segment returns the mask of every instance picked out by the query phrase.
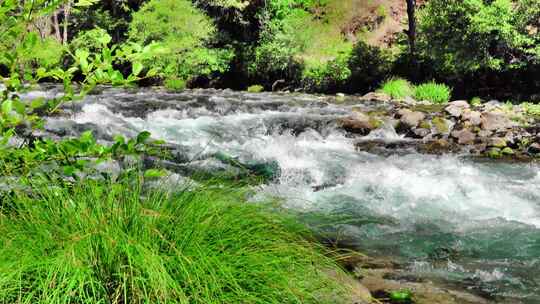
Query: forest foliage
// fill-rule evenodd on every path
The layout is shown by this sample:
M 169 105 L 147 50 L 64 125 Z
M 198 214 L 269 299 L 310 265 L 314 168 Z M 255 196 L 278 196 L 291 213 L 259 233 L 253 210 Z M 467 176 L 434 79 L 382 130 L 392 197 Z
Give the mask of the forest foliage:
M 520 95 L 514 99 L 534 98 L 540 86 L 538 78 L 530 77 L 540 71 L 540 2 L 533 0 L 468 0 L 460 1 L 430 0 L 418 8 L 417 58 L 409 58 L 405 33 L 398 34 L 396 47 L 388 49 L 367 44 L 358 32 L 355 38 L 343 34 L 343 21 L 352 8 L 347 1 L 325 0 L 173 0 L 69 1 L 43 2 L 59 4 L 52 9 L 40 8 L 28 26 L 2 23 L 3 33 L 0 42 L 0 70 L 5 76 L 13 67 L 8 56 L 18 57 L 17 64 L 33 68 L 35 73 L 38 68 L 68 67 L 73 62 L 73 53 L 79 50 L 100 51 L 99 37 L 111 37 L 106 46 L 119 50 L 137 45 L 142 48 L 153 44 L 153 57 L 139 61 L 145 71 L 152 71 L 151 76 L 137 84 L 169 84 L 177 88 L 188 86 L 246 88 L 251 85 L 261 85 L 266 89 L 300 89 L 308 91 L 362 93 L 375 89 L 385 80 L 395 76 L 408 78 L 417 83 L 435 80 L 453 86 L 455 95 L 490 95 L 497 97 L 502 94 Z M 38 36 L 31 49 L 21 50 L 19 38 L 29 34 Z M 130 70 L 129 64 L 121 60 L 112 64 L 126 78 Z M 386 19 L 389 12 L 383 7 L 376 12 Z M 20 6 L 21 1 L 6 1 Z

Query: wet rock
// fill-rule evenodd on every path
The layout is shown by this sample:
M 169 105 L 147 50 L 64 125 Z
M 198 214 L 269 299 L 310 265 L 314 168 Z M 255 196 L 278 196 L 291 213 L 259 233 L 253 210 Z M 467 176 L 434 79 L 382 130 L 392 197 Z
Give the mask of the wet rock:
M 411 128 L 417 127 L 420 123 L 422 121 L 426 118 L 425 114 L 421 112 L 412 111 L 408 109 L 402 109 L 398 111 L 398 113 L 401 118 L 400 117 L 400 122 Z
M 492 148 L 487 151 L 486 155 L 491 158 L 498 158 L 502 157 L 502 153 L 500 148 Z
M 505 113 L 498 111 L 494 111 L 490 112 L 486 112 L 482 113 L 481 118 L 482 121 L 481 124 L 482 129 L 487 130 L 499 132 L 499 131 L 503 131 L 514 126 L 514 124 L 508 117 Z
M 488 139 L 488 146 L 493 147 L 499 148 L 503 148 L 507 146 L 507 142 L 505 138 L 495 137 Z
M 477 134 L 478 136 L 482 138 L 486 138 L 486 139 L 490 137 L 493 133 L 492 131 L 488 130 L 480 130 Z
M 432 130 L 431 130 L 434 135 L 449 135 L 455 123 L 451 121 L 444 118 L 438 117 L 436 117 L 432 119 Z
M 467 101 L 461 100 L 457 100 L 459 101 L 454 101 L 449 103 L 449 104 L 445 109 L 450 115 L 457 118 L 460 117 L 465 110 L 466 109 L 470 108 L 470 106 Z
M 376 92 L 370 92 L 360 98 L 361 100 L 366 101 L 385 102 L 390 102 L 392 99 L 390 95 L 384 93 Z
M 380 121 L 360 111 L 354 111 L 352 115 L 348 117 L 340 119 L 338 122 L 341 126 L 345 130 L 352 133 L 364 135 L 368 135 L 371 131 L 371 130 L 375 129 L 380 126 Z
M 457 139 L 459 144 L 472 144 L 476 138 L 476 136 L 474 133 L 467 129 L 465 129 L 458 131 L 454 131 L 452 132 L 452 136 Z
M 424 282 L 411 279 L 405 274 L 398 274 L 395 270 L 383 269 L 376 269 L 372 270 L 364 270 L 364 277 L 360 282 L 370 290 L 375 297 L 381 296 L 386 299 L 388 294 L 394 291 L 405 290 L 411 290 L 413 297 L 413 302 L 417 304 L 486 304 L 490 302 L 472 294 L 439 287 L 430 282 Z
M 536 154 L 540 154 L 540 143 L 534 143 L 530 145 L 527 150 L 529 152 L 527 153 Z
M 413 133 L 419 138 L 423 138 L 430 134 L 430 129 L 422 128 L 417 128 L 413 130 Z
M 481 113 L 477 111 L 465 110 L 462 114 L 462 119 L 466 121 L 469 121 L 471 125 L 475 126 L 479 126 L 482 122 L 481 115 Z
M 513 149 L 509 147 L 506 147 L 502 149 L 501 152 L 504 155 L 514 155 L 515 153 Z

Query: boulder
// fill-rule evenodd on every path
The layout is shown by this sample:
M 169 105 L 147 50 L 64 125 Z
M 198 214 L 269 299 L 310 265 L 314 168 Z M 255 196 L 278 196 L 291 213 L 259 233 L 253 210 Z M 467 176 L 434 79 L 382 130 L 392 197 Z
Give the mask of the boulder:
M 421 112 L 412 111 L 408 109 L 402 109 L 398 111 L 398 113 L 401 118 L 400 117 L 400 122 L 411 128 L 417 127 L 420 123 L 422 121 L 426 118 L 425 114 Z
M 514 124 L 505 113 L 498 111 L 493 111 L 487 112 L 482 113 L 481 117 L 482 123 L 481 121 L 481 126 L 483 130 L 488 130 L 498 132 L 504 131 L 509 128 L 513 128 Z
M 465 121 L 469 121 L 471 125 L 475 126 L 479 126 L 482 122 L 481 115 L 481 113 L 477 111 L 465 110 L 462 114 L 462 119 Z
M 432 119 L 432 126 L 431 130 L 434 135 L 449 135 L 455 123 L 447 119 L 439 117 L 436 117 Z
M 367 101 L 386 102 L 390 102 L 392 99 L 390 95 L 384 93 L 376 92 L 370 92 L 360 98 L 363 101 Z
M 462 129 L 464 130 L 457 131 L 453 131 L 451 134 L 453 137 L 457 139 L 459 144 L 472 144 L 476 138 L 476 136 L 474 133 L 467 129 Z
M 488 146 L 492 147 L 503 148 L 507 146 L 507 141 L 505 138 L 497 137 L 490 137 L 492 138 L 488 138 Z
M 420 138 L 423 138 L 430 134 L 430 129 L 422 128 L 417 128 L 413 130 L 413 133 Z
M 540 154 L 540 143 L 534 143 L 532 144 L 528 147 L 527 151 L 532 154 Z
M 467 101 L 461 100 L 457 100 L 459 101 L 454 101 L 449 103 L 449 104 L 445 109 L 450 115 L 457 118 L 460 117 L 465 110 L 470 108 L 470 106 Z
M 379 121 L 360 111 L 354 111 L 353 114 L 347 117 L 343 118 L 338 121 L 342 128 L 349 132 L 363 135 L 367 135 L 374 129 L 380 126 L 380 122 Z

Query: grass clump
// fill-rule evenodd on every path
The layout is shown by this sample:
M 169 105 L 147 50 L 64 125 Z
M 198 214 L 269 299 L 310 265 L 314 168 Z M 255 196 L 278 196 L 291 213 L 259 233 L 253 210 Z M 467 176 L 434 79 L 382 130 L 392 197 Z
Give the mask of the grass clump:
M 399 78 L 391 78 L 383 83 L 383 84 L 378 91 L 389 95 L 395 99 L 401 99 L 407 97 L 413 96 L 415 91 L 413 86 L 410 82 L 405 79 Z
M 247 91 L 250 93 L 259 93 L 264 91 L 264 87 L 261 85 L 252 85 L 247 88 Z
M 3 199 L 0 209 L 0 303 L 262 303 L 334 303 L 343 289 L 322 270 L 336 268 L 335 264 L 324 256 L 321 248 L 302 236 L 304 231 L 291 220 L 259 206 L 243 203 L 240 195 L 228 190 L 191 189 L 170 193 L 159 191 L 142 192 L 138 183 L 131 181 L 121 185 L 87 181 L 68 189 L 51 186 L 32 189 L 32 194 L 15 192 Z
M 426 100 L 438 104 L 443 104 L 449 102 L 451 95 L 451 89 L 447 86 L 443 84 L 438 84 L 434 82 L 430 82 L 424 84 L 418 85 L 415 89 L 414 95 L 417 100 Z

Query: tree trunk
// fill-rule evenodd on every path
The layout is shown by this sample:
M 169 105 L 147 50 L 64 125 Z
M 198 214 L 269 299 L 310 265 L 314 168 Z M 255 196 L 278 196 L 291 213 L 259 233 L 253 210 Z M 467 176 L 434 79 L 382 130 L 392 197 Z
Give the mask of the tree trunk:
M 69 19 L 71 11 L 71 0 L 68 0 L 65 6 L 64 7 L 64 13 L 63 32 L 63 44 L 67 44 L 68 40 L 68 27 Z
M 416 0 L 406 0 L 407 4 L 408 24 L 409 27 L 407 32 L 409 43 L 409 49 L 411 57 L 413 58 L 415 57 L 416 47 L 416 18 L 415 14 L 416 4 Z
M 55 11 L 53 15 L 53 24 L 55 32 L 55 38 L 56 38 L 58 42 L 62 42 L 62 38 L 61 36 L 59 22 L 58 15 L 58 11 Z
M 407 4 L 408 24 L 408 29 L 406 32 L 408 37 L 409 47 L 409 52 L 411 68 L 411 76 L 414 80 L 418 80 L 418 70 L 416 54 L 416 18 L 415 14 L 416 6 L 416 0 L 406 0 Z

